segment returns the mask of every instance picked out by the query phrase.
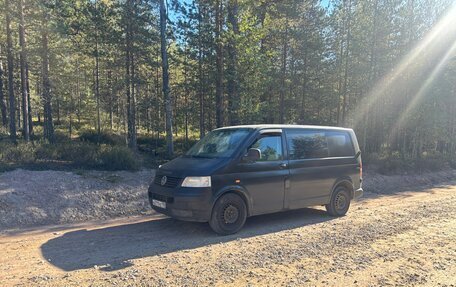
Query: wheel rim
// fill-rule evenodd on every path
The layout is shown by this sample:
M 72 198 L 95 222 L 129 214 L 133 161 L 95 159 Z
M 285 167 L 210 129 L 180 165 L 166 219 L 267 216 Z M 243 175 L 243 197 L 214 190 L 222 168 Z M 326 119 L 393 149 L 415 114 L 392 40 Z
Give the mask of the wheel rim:
M 225 224 L 232 224 L 236 222 L 238 220 L 239 216 L 239 211 L 237 207 L 231 204 L 230 204 L 226 206 L 223 213 L 222 214 L 222 219 Z
M 345 196 L 342 193 L 338 193 L 336 197 L 335 204 L 336 209 L 340 211 L 340 210 L 344 210 L 347 204 L 347 201 Z

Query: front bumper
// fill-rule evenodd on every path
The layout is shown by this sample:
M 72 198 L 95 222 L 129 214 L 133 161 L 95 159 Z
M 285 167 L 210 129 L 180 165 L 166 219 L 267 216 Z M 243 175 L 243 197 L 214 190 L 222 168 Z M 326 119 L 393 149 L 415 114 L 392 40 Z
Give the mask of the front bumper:
M 362 197 L 363 193 L 364 193 L 362 188 L 358 188 L 360 189 L 355 190 L 353 194 L 353 199 L 355 200 L 361 197 Z
M 206 222 L 210 219 L 212 204 L 212 191 L 210 187 L 206 188 L 189 188 L 177 187 L 173 188 L 163 187 L 154 183 L 152 183 L 149 187 L 148 191 L 149 201 L 153 209 L 158 212 L 177 219 L 188 221 Z M 166 208 L 161 208 L 152 204 L 153 199 L 166 202 Z

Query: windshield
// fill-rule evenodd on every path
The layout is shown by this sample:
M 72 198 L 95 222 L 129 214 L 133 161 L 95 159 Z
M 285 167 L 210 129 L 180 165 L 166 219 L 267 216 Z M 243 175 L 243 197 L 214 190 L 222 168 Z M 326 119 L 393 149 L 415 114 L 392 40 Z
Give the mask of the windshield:
M 251 131 L 251 129 L 247 128 L 241 128 L 239 129 L 227 129 L 215 130 L 209 133 L 192 147 L 186 154 L 186 156 L 195 157 L 210 158 L 227 157 L 231 157 L 238 147 Z

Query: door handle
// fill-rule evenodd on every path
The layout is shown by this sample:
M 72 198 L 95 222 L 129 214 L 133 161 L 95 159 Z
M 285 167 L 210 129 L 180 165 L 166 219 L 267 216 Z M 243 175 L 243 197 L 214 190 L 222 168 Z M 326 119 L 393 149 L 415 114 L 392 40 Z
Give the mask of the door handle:
M 287 168 L 289 166 L 285 163 L 281 163 L 280 165 L 279 163 L 279 167 L 283 169 Z

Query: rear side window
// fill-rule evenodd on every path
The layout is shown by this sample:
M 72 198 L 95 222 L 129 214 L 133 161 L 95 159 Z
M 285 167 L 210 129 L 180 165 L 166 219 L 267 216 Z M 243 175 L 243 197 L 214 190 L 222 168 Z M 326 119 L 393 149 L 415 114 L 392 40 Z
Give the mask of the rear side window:
M 325 134 L 325 132 L 313 131 L 293 131 L 287 132 L 287 139 L 289 151 L 289 155 L 291 160 L 301 159 L 305 159 L 320 158 L 328 157 L 328 146 Z
M 354 150 L 352 142 L 350 137 L 347 132 L 333 131 L 326 132 L 329 152 L 329 157 L 337 157 L 354 156 Z

